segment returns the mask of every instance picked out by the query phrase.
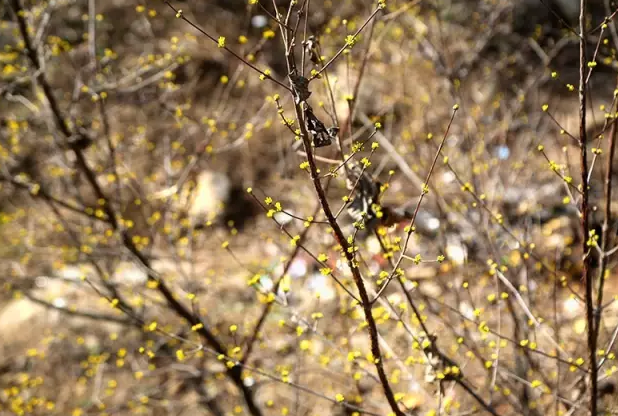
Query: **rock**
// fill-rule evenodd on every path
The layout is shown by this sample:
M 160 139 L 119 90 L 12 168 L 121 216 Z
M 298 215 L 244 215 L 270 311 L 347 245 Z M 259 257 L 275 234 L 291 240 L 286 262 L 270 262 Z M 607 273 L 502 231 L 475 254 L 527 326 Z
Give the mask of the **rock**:
M 274 220 L 279 224 L 283 225 L 287 225 L 293 221 L 293 217 L 284 212 L 278 212 L 273 215 Z M 287 211 L 291 213 L 290 214 L 294 215 L 296 214 L 292 211 Z
M 22 295 L 20 298 L 10 301 L 4 308 L 0 309 L 0 338 L 10 338 L 13 342 L 25 338 L 33 338 L 33 333 L 38 332 L 31 330 L 39 324 L 55 324 L 62 316 L 62 312 L 48 308 Z M 33 297 L 42 301 L 48 302 L 57 307 L 63 308 L 74 304 L 78 298 L 78 285 L 68 279 L 54 278 L 42 276 L 36 279 L 36 287 L 30 292 Z M 24 327 L 31 328 L 25 332 Z
M 325 276 L 318 272 L 311 275 L 308 279 L 306 283 L 307 290 L 312 294 L 320 297 L 321 301 L 328 302 L 335 299 L 336 295 L 335 287 L 334 289 L 333 285 L 332 278 Z
M 377 255 L 381 253 L 382 252 L 382 248 L 379 241 L 374 235 L 370 235 L 367 239 L 365 243 L 368 251 L 370 253 L 373 255 Z
M 147 274 L 145 270 L 137 266 L 137 264 L 133 262 L 121 262 L 116 268 L 111 279 L 115 282 L 131 285 L 139 285 L 144 284 L 147 280 Z
M 294 279 L 297 279 L 305 276 L 309 269 L 309 265 L 306 259 L 301 257 L 302 258 L 296 258 L 292 263 L 289 268 L 288 274 Z
M 441 286 L 437 282 L 433 280 L 426 280 L 421 283 L 420 288 L 421 292 L 425 295 L 435 299 L 439 298 L 443 294 L 443 290 Z
M 454 235 L 447 237 L 447 244 L 445 250 L 446 257 L 455 265 L 463 265 L 466 261 L 468 254 L 468 250 L 465 244 L 461 240 L 461 239 Z
M 28 323 L 45 312 L 46 308 L 41 305 L 35 303 L 28 299 L 24 298 L 10 301 L 4 308 L 0 309 L 0 337 L 5 339 L 19 333 L 22 328 L 29 326 Z
M 264 27 L 268 24 L 268 19 L 266 16 L 262 15 L 256 15 L 252 17 L 251 22 L 252 26 L 256 28 L 260 29 Z
M 95 271 L 91 264 L 76 264 L 74 265 L 67 265 L 58 271 L 56 275 L 58 278 L 70 281 L 76 282 L 82 280 L 84 277 L 89 278 L 93 278 L 95 275 Z
M 430 212 L 421 208 L 418 213 L 415 222 L 415 226 L 418 232 L 425 236 L 431 237 L 435 237 L 437 234 L 441 225 L 440 219 L 436 217 Z
M 571 296 L 562 302 L 562 313 L 564 317 L 571 319 L 580 316 L 584 313 L 584 308 L 581 302 L 574 296 Z
M 220 173 L 208 171 L 203 171 L 196 176 L 195 183 L 195 188 L 190 198 L 188 212 L 191 221 L 195 224 L 202 222 L 207 219 L 213 219 L 223 208 L 228 199 L 231 187 L 231 180 L 225 175 Z

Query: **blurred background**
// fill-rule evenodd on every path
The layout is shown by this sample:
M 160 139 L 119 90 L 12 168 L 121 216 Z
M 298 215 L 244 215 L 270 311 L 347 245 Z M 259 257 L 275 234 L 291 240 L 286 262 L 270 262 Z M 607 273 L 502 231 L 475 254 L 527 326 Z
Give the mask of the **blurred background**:
M 0 18 L 0 414 L 130 415 L 316 415 L 389 414 L 390 409 L 377 378 L 362 310 L 344 287 L 356 293 L 350 274 L 320 208 L 307 171 L 298 167 L 307 157 L 294 132 L 294 100 L 286 89 L 257 73 L 221 46 L 288 86 L 286 54 L 274 6 L 285 18 L 290 2 L 233 0 L 150 2 L 127 0 L 2 0 Z M 427 327 L 444 353 L 457 362 L 473 390 L 500 415 L 585 414 L 585 322 L 582 273 L 583 242 L 578 208 L 581 198 L 579 156 L 579 0 L 388 0 L 383 11 L 367 0 L 307 0 L 297 2 L 288 24 L 298 25 L 294 55 L 301 62 L 304 41 L 314 35 L 324 60 L 312 62 L 307 51 L 302 69 L 307 78 L 333 57 L 362 26 L 356 42 L 311 82 L 309 102 L 324 125 L 339 127 L 343 154 L 371 160 L 367 172 L 386 187 L 382 205 L 414 212 L 434 159 L 438 159 L 415 221 L 416 230 L 407 246 L 402 225 L 359 234 L 356 242 L 364 280 L 376 295 L 403 248 L 402 285 L 390 284 L 373 307 L 388 376 L 401 408 L 410 414 L 490 414 L 459 384 L 431 376 L 423 346 Z M 609 146 L 615 112 L 618 37 L 613 19 L 617 6 L 613 0 L 590 0 L 588 14 L 587 131 L 590 169 L 591 223 L 599 246 L 603 237 Z M 615 260 L 591 249 L 596 286 L 603 294 L 598 349 L 603 362 L 599 403 L 610 413 L 613 408 L 614 339 L 617 326 Z M 332 209 L 337 213 L 347 193 L 344 173 L 330 174 L 342 161 L 337 145 L 314 149 Z M 608 247 L 615 243 L 615 203 L 609 198 Z M 352 221 L 342 215 L 338 219 L 348 236 Z M 409 308 L 411 294 L 424 325 Z M 449 128 L 454 104 L 460 105 Z

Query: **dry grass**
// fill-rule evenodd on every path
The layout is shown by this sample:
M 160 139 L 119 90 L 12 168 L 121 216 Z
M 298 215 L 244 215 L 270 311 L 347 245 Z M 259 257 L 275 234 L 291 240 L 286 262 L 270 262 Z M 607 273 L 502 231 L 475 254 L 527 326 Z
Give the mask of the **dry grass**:
M 279 116 L 273 95 L 280 94 L 284 117 L 293 117 L 293 100 L 180 20 L 164 4 L 138 11 L 134 5 L 96 3 L 103 18 L 96 26 L 98 69 L 93 72 L 88 42 L 80 41 L 88 25 L 88 6 L 57 4 L 45 33 L 48 51 L 58 46 L 68 51 L 47 57 L 45 74 L 72 126 L 97 138 L 84 152 L 129 237 L 180 302 L 199 317 L 224 348 L 225 360 L 198 336 L 199 329 L 177 315 L 143 268 L 136 267 L 119 232 L 110 230 L 110 224 L 61 207 L 27 185 L 0 181 L 0 248 L 3 295 L 0 312 L 0 411 L 9 414 L 248 414 L 243 397 L 226 370 L 226 361 L 241 359 L 263 312 L 268 311 L 243 374 L 264 414 L 354 414 L 336 399 L 379 415 L 389 412 L 375 369 L 363 311 L 332 277 L 319 273 L 326 265 L 349 291 L 353 279 L 317 204 L 307 173 L 297 167 L 307 158 L 292 148 L 294 138 Z M 566 58 L 543 63 L 538 49 L 551 56 L 556 45 L 542 37 L 513 33 L 509 2 L 480 3 L 470 16 L 465 9 L 435 10 L 424 3 L 414 7 L 390 0 L 388 11 L 377 20 L 368 49 L 365 36 L 312 84 L 311 104 L 328 126 L 334 111 L 344 129 L 343 148 L 348 153 L 354 141 L 370 139 L 376 120 L 383 124 L 379 132 L 393 147 L 381 146 L 371 157 L 371 174 L 390 184 L 383 203 L 414 208 L 456 102 L 460 106 L 429 184 L 430 191 L 421 208 L 440 222 L 434 235 L 414 233 L 405 253 L 423 258 L 422 263 L 404 260 L 405 286 L 419 312 L 417 317 L 395 280 L 373 307 L 388 377 L 402 408 L 461 415 L 480 407 L 457 383 L 429 381 L 420 318 L 481 398 L 501 415 L 551 414 L 573 408 L 586 358 L 584 309 L 581 303 L 581 240 L 577 217 L 564 208 L 576 204 L 560 176 L 548 168 L 545 156 L 565 165 L 559 175 L 578 177 L 576 143 L 559 129 L 577 133 L 577 95 L 566 90 L 572 68 Z M 52 121 L 37 88 L 26 77 L 11 97 L 21 96 L 39 109 L 15 100 L 0 101 L 3 176 L 39 184 L 46 194 L 96 215 L 102 205 Z M 243 55 L 253 53 L 260 68 L 272 68 L 274 78 L 285 81 L 285 59 L 278 33 L 271 41 L 249 23 L 253 8 L 185 4 L 184 15 Z M 311 2 L 310 28 L 323 34 L 322 54 L 330 57 L 372 11 L 356 2 Z M 358 241 L 360 268 L 372 298 L 381 272 L 392 268 L 374 235 Z M 599 132 L 612 105 L 614 75 L 599 74 L 591 88 L 590 131 Z M 218 202 L 209 188 L 198 188 L 201 171 L 225 176 L 236 193 L 232 200 Z M 593 179 L 594 225 L 600 224 L 604 160 L 600 158 Z M 613 301 L 604 311 L 599 347 L 605 349 L 617 324 Z M 329 185 L 328 196 L 335 211 L 346 193 L 343 171 Z M 383 243 L 396 260 L 403 235 L 401 228 L 384 230 Z M 320 172 L 326 174 L 338 157 L 336 146 L 316 150 Z M 301 219 L 264 215 L 267 196 Z M 618 293 L 611 262 L 604 299 L 609 303 Z M 348 129 L 349 105 L 362 71 L 351 134 Z M 308 216 L 316 217 L 298 251 L 290 239 L 304 232 Z M 0 26 L 16 44 L 15 19 Z M 129 322 L 115 299 L 122 299 L 138 322 Z M 89 319 L 83 313 L 110 316 L 124 322 Z M 286 269 L 288 278 L 278 292 L 271 291 Z M 109 91 L 104 107 L 90 95 Z M 16 63 L 27 75 L 31 69 L 21 56 Z M 444 69 L 467 68 L 449 79 Z M 354 158 L 370 157 L 369 145 Z M 540 107 L 546 103 L 557 125 Z M 327 256 L 320 266 L 311 256 Z M 22 76 L 4 77 L 8 85 Z

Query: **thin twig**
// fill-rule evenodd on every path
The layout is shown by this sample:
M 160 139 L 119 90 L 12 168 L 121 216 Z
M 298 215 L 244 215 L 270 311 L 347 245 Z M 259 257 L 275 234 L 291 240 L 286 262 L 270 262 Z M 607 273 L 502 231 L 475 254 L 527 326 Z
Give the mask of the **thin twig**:
M 247 66 L 260 74 L 266 78 L 274 82 L 280 86 L 291 92 L 291 88 L 274 78 L 272 76 L 261 70 L 251 63 L 239 55 L 227 46 L 223 45 L 221 48 L 225 50 Z M 180 9 L 176 9 L 170 2 L 166 0 L 165 3 L 167 5 L 175 12 L 177 17 L 181 19 L 203 35 L 207 37 L 212 41 L 217 44 L 219 44 L 219 41 L 183 15 L 182 11 Z
M 394 277 L 403 259 L 413 232 L 416 219 L 418 213 L 422 202 L 429 189 L 429 182 L 432 176 L 434 169 L 443 146 L 449 133 L 455 116 L 459 107 L 454 105 L 452 114 L 440 144 L 436 152 L 431 166 L 428 172 L 426 180 L 421 186 L 422 187 L 420 196 L 411 219 L 406 233 L 406 237 L 399 257 L 387 279 L 378 292 L 375 298 L 370 302 L 373 304 L 387 288 L 390 282 Z
M 594 328 L 596 337 L 598 341 L 601 317 L 601 308 L 603 301 L 604 284 L 606 279 L 606 271 L 609 258 L 606 254 L 606 251 L 609 246 L 611 241 L 610 224 L 612 214 L 611 209 L 613 169 L 613 163 L 616 145 L 617 127 L 616 122 L 614 119 L 609 136 L 609 147 L 607 159 L 604 185 L 605 201 L 601 240 L 601 253 L 598 277 L 598 281 L 595 322 Z
M 316 78 L 324 71 L 334 62 L 335 62 L 340 55 L 347 49 L 351 46 L 347 43 L 341 47 L 337 53 L 325 64 L 324 64 L 320 70 L 313 74 L 310 80 L 312 80 Z M 369 23 L 382 9 L 379 7 L 374 10 L 374 11 L 361 26 L 353 35 L 351 35 L 354 40 Z
M 104 202 L 102 208 L 112 229 L 120 235 L 121 243 L 133 257 L 134 261 L 146 271 L 149 280 L 157 282 L 157 289 L 166 301 L 169 307 L 178 315 L 183 318 L 192 326 L 199 325 L 197 332 L 213 349 L 223 354 L 226 350 L 217 338 L 204 323 L 201 318 L 180 302 L 172 291 L 151 267 L 149 259 L 139 250 L 127 232 L 121 225 L 111 203 L 102 188 L 96 174 L 87 161 L 82 149 L 73 145 L 71 149 L 75 156 L 77 166 L 85 176 L 97 199 Z M 67 142 L 74 137 L 74 133 L 66 121 L 43 70 L 36 77 L 37 82 L 42 89 L 43 93 L 49 104 L 55 123 Z M 36 70 L 41 70 L 41 64 L 37 52 L 32 45 L 27 24 L 24 17 L 24 13 L 20 0 L 11 0 L 12 10 L 18 23 L 19 31 L 24 42 L 26 54 Z M 231 380 L 242 393 L 249 412 L 254 416 L 261 416 L 262 412 L 255 401 L 252 390 L 244 384 L 240 367 L 236 366 L 227 370 L 227 374 Z M 93 140 L 84 133 L 80 133 L 83 139 Z
M 243 363 L 247 363 L 251 355 L 254 346 L 258 338 L 261 329 L 272 308 L 273 303 L 269 302 L 264 307 L 252 334 L 246 344 L 246 348 L 241 361 Z M 303 244 L 311 228 L 311 223 L 310 226 L 306 228 L 300 236 L 300 238 L 293 251 L 290 255 L 283 269 L 272 290 L 273 293 L 277 293 L 280 285 L 283 279 L 288 272 L 294 261 L 300 252 L 302 244 Z M 313 214 L 314 218 L 319 213 L 320 205 L 318 204 Z

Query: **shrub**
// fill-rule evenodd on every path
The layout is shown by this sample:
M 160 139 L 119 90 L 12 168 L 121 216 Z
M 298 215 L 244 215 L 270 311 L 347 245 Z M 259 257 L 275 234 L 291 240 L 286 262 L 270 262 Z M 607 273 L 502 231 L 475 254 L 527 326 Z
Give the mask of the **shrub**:
M 614 270 L 615 220 L 612 190 L 617 108 L 615 4 L 582 0 L 574 9 L 569 2 L 476 2 L 358 1 L 215 2 L 209 5 L 167 1 L 154 5 L 88 1 L 82 3 L 10 0 L 2 21 L 0 158 L 3 308 L 0 312 L 2 343 L 0 410 L 9 414 L 294 414 L 391 415 L 420 414 L 610 414 L 613 410 L 616 328 Z

